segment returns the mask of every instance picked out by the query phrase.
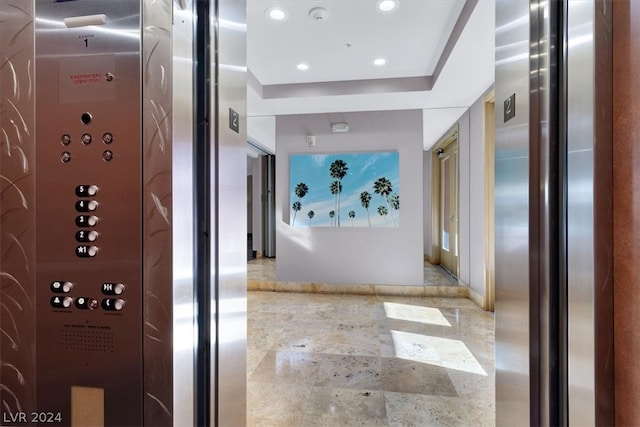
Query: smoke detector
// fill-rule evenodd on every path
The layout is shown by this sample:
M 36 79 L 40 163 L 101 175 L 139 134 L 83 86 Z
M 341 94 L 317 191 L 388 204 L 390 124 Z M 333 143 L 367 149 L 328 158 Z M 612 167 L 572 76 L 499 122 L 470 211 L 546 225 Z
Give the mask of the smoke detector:
M 318 22 L 327 20 L 329 16 L 329 14 L 328 10 L 322 7 L 314 7 L 316 8 L 312 8 L 309 12 L 309 17 L 313 20 Z

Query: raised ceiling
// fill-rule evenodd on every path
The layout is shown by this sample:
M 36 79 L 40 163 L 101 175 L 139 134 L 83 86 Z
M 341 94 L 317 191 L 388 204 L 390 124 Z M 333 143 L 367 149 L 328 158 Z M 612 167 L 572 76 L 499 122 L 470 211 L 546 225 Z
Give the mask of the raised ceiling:
M 248 114 L 250 118 L 262 117 L 261 121 L 282 114 L 411 109 L 423 109 L 425 117 L 425 149 L 436 141 L 493 82 L 494 56 L 494 2 L 490 0 L 399 0 L 399 7 L 391 13 L 381 13 L 376 10 L 376 0 L 247 0 L 247 60 L 251 83 L 248 96 Z M 284 9 L 289 16 L 278 23 L 268 18 L 267 11 L 274 6 Z M 315 8 L 324 8 L 323 19 L 313 19 L 309 12 Z M 385 66 L 374 66 L 375 58 L 386 58 Z M 309 70 L 300 71 L 295 67 L 300 63 L 308 64 Z M 271 149 L 268 141 L 256 141 Z

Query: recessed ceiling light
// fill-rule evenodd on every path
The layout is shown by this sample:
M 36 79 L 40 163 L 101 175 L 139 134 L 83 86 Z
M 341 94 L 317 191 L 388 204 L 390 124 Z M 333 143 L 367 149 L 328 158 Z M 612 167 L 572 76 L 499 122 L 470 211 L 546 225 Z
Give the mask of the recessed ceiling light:
M 300 63 L 297 65 L 297 69 L 301 71 L 305 71 L 309 69 L 309 65 L 308 65 L 304 63 Z
M 379 0 L 376 5 L 376 6 L 378 10 L 379 11 L 383 13 L 390 13 L 397 9 L 398 7 L 398 1 L 396 0 Z
M 275 21 L 281 21 L 285 20 L 288 16 L 288 14 L 286 10 L 277 7 L 273 7 L 268 9 L 267 9 L 266 13 L 269 18 Z
M 372 62 L 377 66 L 383 66 L 387 64 L 387 60 L 384 58 L 377 58 Z

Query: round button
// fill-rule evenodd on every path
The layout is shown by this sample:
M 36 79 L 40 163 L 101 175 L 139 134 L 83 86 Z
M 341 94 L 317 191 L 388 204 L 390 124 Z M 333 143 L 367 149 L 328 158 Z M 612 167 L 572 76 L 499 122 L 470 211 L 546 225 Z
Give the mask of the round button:
M 62 285 L 62 291 L 66 293 L 70 292 L 73 288 L 73 286 L 74 286 L 72 282 L 64 282 Z
M 90 134 L 86 133 L 82 135 L 81 140 L 84 145 L 87 145 L 91 143 L 92 141 L 92 137 Z
M 122 284 L 119 283 L 115 285 L 114 290 L 114 294 L 116 295 L 122 295 L 126 287 Z
M 121 299 L 117 299 L 114 303 L 114 308 L 116 311 L 120 311 L 124 308 L 125 304 L 125 301 Z
M 67 144 L 68 146 L 71 142 L 71 137 L 69 134 L 65 134 L 61 136 L 61 143 L 66 146 Z
M 64 308 L 68 308 L 72 305 L 73 301 L 74 300 L 70 297 L 64 297 L 62 301 L 62 305 Z
M 109 132 L 107 132 L 103 134 L 102 139 L 105 144 L 111 144 L 113 141 L 113 135 Z
M 81 122 L 86 125 L 90 123 L 92 120 L 92 116 L 90 113 L 86 112 L 81 115 Z
M 92 242 L 96 241 L 99 235 L 99 233 L 95 231 L 91 230 L 87 235 L 87 240 L 91 242 Z
M 87 253 L 89 257 L 93 257 L 97 255 L 98 251 L 98 248 L 95 246 L 90 246 L 87 251 Z
M 98 192 L 98 187 L 95 185 L 90 185 L 87 190 L 87 194 L 90 196 L 93 196 L 97 194 Z
M 61 154 L 60 159 L 62 163 L 67 163 L 71 161 L 71 155 L 70 153 L 65 151 Z
M 97 201 L 93 200 L 91 200 L 87 203 L 87 207 L 88 211 L 95 211 L 99 205 Z
M 104 161 L 110 162 L 113 158 L 113 152 L 110 150 L 106 150 L 105 152 L 104 150 L 102 157 Z

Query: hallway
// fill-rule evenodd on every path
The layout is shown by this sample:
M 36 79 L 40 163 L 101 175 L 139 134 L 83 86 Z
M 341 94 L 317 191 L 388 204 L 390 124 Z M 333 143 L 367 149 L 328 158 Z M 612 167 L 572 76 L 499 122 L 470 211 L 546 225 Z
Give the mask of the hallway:
M 248 308 L 247 421 L 249 426 L 475 426 L 495 424 L 494 394 L 494 332 L 493 317 L 465 298 L 433 298 L 388 296 L 282 293 L 253 291 L 248 293 Z

